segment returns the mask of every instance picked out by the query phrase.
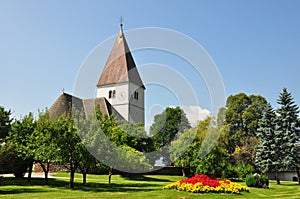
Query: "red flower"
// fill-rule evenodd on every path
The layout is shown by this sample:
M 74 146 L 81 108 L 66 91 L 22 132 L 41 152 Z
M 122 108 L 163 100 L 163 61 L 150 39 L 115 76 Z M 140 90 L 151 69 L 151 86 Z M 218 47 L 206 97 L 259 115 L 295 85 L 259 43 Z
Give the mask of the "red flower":
M 210 177 L 206 175 L 202 174 L 200 175 L 196 174 L 196 175 L 192 177 L 185 180 L 182 180 L 181 179 L 180 184 L 186 183 L 187 184 L 193 184 L 193 185 L 197 183 L 201 182 L 203 186 L 207 186 L 214 187 L 214 188 L 220 186 L 220 181 L 222 181 L 227 184 L 230 184 L 230 181 L 224 180 L 217 180 L 214 176 Z

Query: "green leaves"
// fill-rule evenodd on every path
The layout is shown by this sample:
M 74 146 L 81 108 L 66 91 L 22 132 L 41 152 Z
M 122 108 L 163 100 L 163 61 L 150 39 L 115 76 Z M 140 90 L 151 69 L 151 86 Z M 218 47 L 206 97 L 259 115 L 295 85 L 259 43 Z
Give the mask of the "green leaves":
M 11 111 L 9 110 L 5 110 L 4 107 L 0 106 L 0 144 L 8 134 L 8 133 L 10 130 L 10 128 L 12 120 L 10 117 L 11 115 Z
M 256 137 L 256 131 L 258 127 L 258 122 L 262 115 L 264 110 L 267 105 L 265 98 L 259 95 L 251 95 L 247 96 L 244 92 L 236 95 L 228 97 L 226 104 L 226 109 L 225 124 L 222 131 L 227 133 L 224 138 L 228 140 L 223 142 L 226 143 L 226 147 L 230 153 L 234 152 L 236 146 L 243 146 L 248 145 L 248 149 L 252 148 L 252 156 L 255 156 L 255 150 L 253 150 L 255 146 L 251 146 L 251 138 Z M 254 141 L 252 144 L 256 144 Z
M 164 112 L 155 116 L 153 125 L 150 128 L 150 133 L 149 133 L 152 137 L 156 150 L 162 150 L 161 154 L 163 157 L 163 162 L 167 165 L 171 164 L 171 161 L 170 161 L 168 149 L 171 142 L 181 131 L 181 133 L 186 129 L 192 128 L 184 112 L 178 107 L 174 108 L 168 107 Z
M 34 147 L 33 133 L 36 125 L 36 123 L 34 120 L 33 115 L 34 114 L 30 113 L 29 114 L 19 120 L 17 120 L 12 123 L 11 130 L 7 139 L 14 147 L 16 152 L 19 154 L 17 155 L 21 157 L 24 159 L 31 158 L 33 157 L 33 153 L 32 151 Z

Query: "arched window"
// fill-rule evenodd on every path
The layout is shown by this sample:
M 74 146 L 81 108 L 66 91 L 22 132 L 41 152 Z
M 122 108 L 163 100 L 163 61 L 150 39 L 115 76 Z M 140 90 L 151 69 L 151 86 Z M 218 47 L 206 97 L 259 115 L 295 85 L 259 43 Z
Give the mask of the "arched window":
M 138 92 L 136 90 L 134 93 L 134 99 L 138 100 Z
M 113 90 L 112 95 L 113 98 L 115 98 L 116 94 L 116 92 L 117 91 Z
M 112 91 L 110 89 L 109 94 L 109 99 L 112 98 Z

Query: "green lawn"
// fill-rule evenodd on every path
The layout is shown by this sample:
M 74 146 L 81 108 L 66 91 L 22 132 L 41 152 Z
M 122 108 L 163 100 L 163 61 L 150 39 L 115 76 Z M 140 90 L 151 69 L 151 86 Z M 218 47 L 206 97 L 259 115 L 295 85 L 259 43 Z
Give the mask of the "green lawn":
M 202 198 L 300 198 L 300 186 L 296 183 L 286 182 L 282 182 L 282 185 L 276 185 L 274 181 L 271 180 L 270 189 L 260 189 L 252 188 L 250 193 L 242 193 L 241 195 L 225 194 L 192 194 L 184 192 L 180 192 L 175 190 L 162 190 L 163 186 L 175 181 L 182 179 L 182 177 L 174 176 L 145 176 L 141 178 L 130 180 L 117 175 L 112 176 L 112 184 L 107 184 L 108 177 L 105 175 L 88 175 L 87 186 L 82 186 L 81 183 L 82 179 L 80 174 L 76 174 L 75 178 L 75 189 L 71 191 L 68 187 L 68 174 L 62 173 L 58 173 L 56 179 L 49 179 L 49 186 L 43 186 L 43 179 L 34 178 L 31 184 L 26 183 L 26 179 L 22 180 L 16 180 L 13 178 L 0 178 L 0 198 L 29 198 L 31 199 L 40 198 L 114 198 L 118 199 L 153 198 L 179 198 L 183 199 Z

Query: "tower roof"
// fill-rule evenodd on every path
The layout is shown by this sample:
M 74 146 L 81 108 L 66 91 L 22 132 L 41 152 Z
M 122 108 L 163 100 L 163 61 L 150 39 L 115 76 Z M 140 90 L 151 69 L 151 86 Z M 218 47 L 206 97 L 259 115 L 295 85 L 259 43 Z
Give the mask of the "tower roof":
M 110 54 L 104 68 L 97 84 L 97 87 L 109 84 L 112 84 L 124 82 L 130 82 L 134 83 L 139 86 L 141 86 L 145 88 L 139 74 L 137 69 L 133 58 L 125 38 L 122 27 L 122 22 L 120 25 L 120 30 Z

